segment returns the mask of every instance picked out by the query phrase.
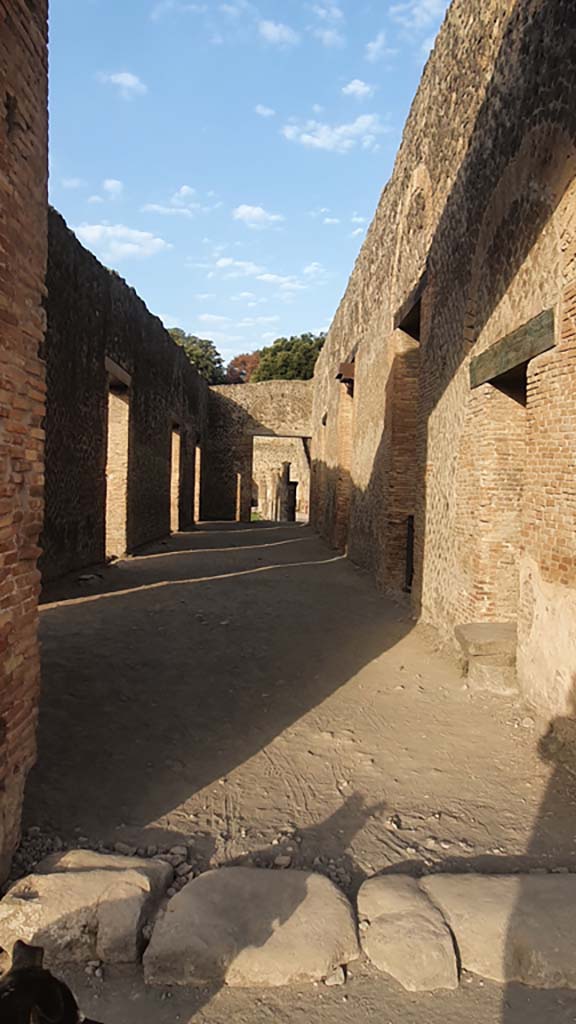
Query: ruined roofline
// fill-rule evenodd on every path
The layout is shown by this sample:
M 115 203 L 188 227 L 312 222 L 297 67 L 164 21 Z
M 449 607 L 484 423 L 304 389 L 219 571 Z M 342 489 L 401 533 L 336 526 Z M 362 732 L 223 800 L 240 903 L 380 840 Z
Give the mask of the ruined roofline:
M 433 180 L 431 184 L 434 198 L 434 230 L 439 223 L 457 177 L 467 145 L 473 133 L 475 118 L 491 76 L 495 56 L 502 40 L 502 31 L 495 27 L 496 15 L 489 16 L 498 5 L 500 20 L 507 19 L 518 0 L 452 0 L 425 66 L 405 122 L 391 173 L 382 190 L 379 201 L 329 329 L 325 345 L 319 355 L 315 376 L 324 365 L 323 360 L 332 360 L 336 334 L 339 328 L 350 338 L 350 328 L 346 321 L 366 282 L 374 272 L 374 251 L 380 247 L 380 236 L 384 227 L 396 240 L 400 219 L 397 212 L 410 190 L 411 177 L 418 167 L 444 156 L 443 181 Z M 462 98 L 463 102 L 445 113 L 460 126 L 461 150 L 447 149 L 434 130 L 436 115 L 442 101 L 451 99 L 446 83 L 452 72 L 461 86 L 470 86 L 471 80 L 477 107 L 471 103 L 470 88 Z M 480 35 L 490 55 L 479 47 L 470 47 L 469 42 L 474 26 L 487 29 Z M 349 341 L 342 339 L 338 348 L 340 356 Z M 354 341 L 360 340 L 356 329 Z
M 49 205 L 48 212 L 49 220 L 58 223 L 60 230 L 64 230 L 69 237 L 71 249 L 75 246 L 82 252 L 82 259 L 93 262 L 96 272 L 104 272 L 118 285 L 129 293 L 141 309 L 142 315 L 157 322 L 159 328 L 163 333 L 163 343 L 179 350 L 181 354 L 180 358 L 184 358 L 194 376 L 208 388 L 207 382 L 187 358 L 183 349 L 172 338 L 160 318 L 150 310 L 135 288 L 128 283 L 119 272 L 105 265 L 80 241 L 61 213 L 53 206 Z

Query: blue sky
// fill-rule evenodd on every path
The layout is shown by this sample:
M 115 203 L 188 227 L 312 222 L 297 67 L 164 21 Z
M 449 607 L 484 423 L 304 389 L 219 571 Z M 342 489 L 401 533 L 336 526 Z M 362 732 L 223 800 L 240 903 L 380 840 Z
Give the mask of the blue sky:
M 80 238 L 103 262 L 119 271 L 166 324 L 214 339 L 226 362 L 237 353 L 260 348 L 277 336 L 328 329 L 394 160 L 404 122 L 423 67 L 448 3 L 443 0 L 215 0 L 52 0 L 50 39 L 51 81 L 51 199 Z

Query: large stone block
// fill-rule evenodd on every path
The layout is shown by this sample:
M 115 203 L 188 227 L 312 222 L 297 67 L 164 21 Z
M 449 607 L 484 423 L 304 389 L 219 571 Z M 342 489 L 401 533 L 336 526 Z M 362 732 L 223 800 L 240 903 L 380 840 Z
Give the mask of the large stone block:
M 457 876 L 444 875 L 426 878 L 420 883 L 447 920 L 455 936 L 463 967 L 472 972 L 499 982 L 514 981 L 541 988 L 576 988 L 576 959 L 574 955 L 574 922 L 576 915 L 576 877 L 561 875 L 492 876 L 488 877 L 471 875 Z
M 309 872 L 268 870 L 232 867 L 206 873 L 191 883 L 170 901 L 154 929 L 150 944 L 144 956 L 145 979 L 148 984 L 184 984 L 200 986 L 218 982 L 234 986 L 280 986 L 327 978 L 337 967 L 357 958 L 359 952 L 355 920 L 350 904 L 342 893 L 325 877 Z
M 81 963 L 91 959 L 120 963 L 136 962 L 142 953 L 144 924 L 150 920 L 172 878 L 172 868 L 163 862 L 101 855 L 81 850 L 48 858 L 39 865 L 36 873 L 20 880 L 12 886 L 0 904 L 0 946 L 10 951 L 17 939 L 44 947 L 47 965 L 76 962 Z
M 370 879 L 361 887 L 358 897 L 359 914 L 364 926 L 362 933 L 362 946 L 367 956 L 378 969 L 392 976 L 406 989 L 413 992 L 443 989 L 454 989 L 458 987 L 458 967 L 452 935 L 441 914 L 433 905 L 414 879 L 395 876 L 382 876 Z

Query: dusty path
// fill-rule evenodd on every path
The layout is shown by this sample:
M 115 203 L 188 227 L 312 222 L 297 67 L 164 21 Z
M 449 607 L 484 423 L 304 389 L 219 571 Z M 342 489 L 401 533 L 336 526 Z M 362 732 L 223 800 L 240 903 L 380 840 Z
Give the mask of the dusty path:
M 377 593 L 364 575 L 329 549 L 306 527 L 213 524 L 165 543 L 102 571 L 95 580 L 66 579 L 46 593 L 42 616 L 44 678 L 39 761 L 29 785 L 25 820 L 63 835 L 147 845 L 194 838 L 200 865 L 246 859 L 266 863 L 281 850 L 289 853 L 295 866 L 316 864 L 351 890 L 364 875 L 383 870 L 507 870 L 527 866 L 575 866 L 574 789 L 569 773 L 559 777 L 538 755 L 538 741 L 547 726 L 514 703 L 468 693 L 456 665 L 434 650 L 431 637 L 400 608 Z M 382 979 L 366 978 L 354 1020 L 435 1021 L 434 1004 L 446 1024 L 466 1019 L 497 1021 L 498 991 L 475 983 L 472 987 L 485 1000 L 471 1017 L 467 989 L 439 1001 L 404 999 Z M 267 998 L 261 1003 L 223 992 L 197 1018 L 218 1022 L 234 1010 L 256 1024 L 263 1019 L 351 1019 L 341 994 L 322 994 L 334 1013 L 319 1012 L 317 991 Z M 135 1005 L 134 1021 L 175 1020 L 176 1006 L 146 1002 L 126 989 L 122 1013 L 107 1008 L 107 1022 L 131 1021 L 126 1006 Z M 570 995 L 564 1009 L 547 1004 L 545 1017 L 554 1024 L 576 1019 L 576 1004 Z M 525 1002 L 539 994 L 523 994 L 517 1022 L 543 1020 Z M 383 1014 L 377 994 L 390 991 L 391 1004 L 405 1009 Z M 111 990 L 121 1004 L 121 986 Z

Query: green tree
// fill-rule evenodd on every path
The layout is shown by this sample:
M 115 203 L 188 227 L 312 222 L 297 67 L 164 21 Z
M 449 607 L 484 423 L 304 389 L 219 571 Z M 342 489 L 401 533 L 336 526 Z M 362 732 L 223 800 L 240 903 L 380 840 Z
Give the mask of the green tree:
M 170 328 L 168 332 L 174 341 L 183 348 L 190 362 L 201 376 L 210 384 L 220 384 L 226 381 L 223 360 L 212 341 L 187 334 L 179 328 Z
M 299 336 L 293 336 L 288 339 L 283 337 L 274 341 L 272 345 L 261 350 L 260 362 L 251 378 L 252 382 L 282 379 L 287 380 L 307 380 L 313 377 L 315 364 L 326 337 L 324 333 L 317 335 L 305 333 Z

